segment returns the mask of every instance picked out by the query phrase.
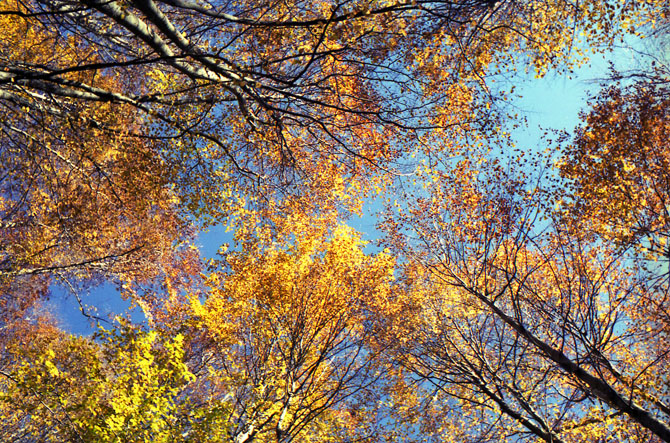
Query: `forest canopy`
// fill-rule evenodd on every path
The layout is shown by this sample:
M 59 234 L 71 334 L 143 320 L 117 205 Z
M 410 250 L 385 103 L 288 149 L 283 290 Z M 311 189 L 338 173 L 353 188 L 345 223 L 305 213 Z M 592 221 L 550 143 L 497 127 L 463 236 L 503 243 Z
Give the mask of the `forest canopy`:
M 10 442 L 551 442 L 670 442 L 670 109 L 668 39 L 670 8 L 662 0 L 451 0 L 235 1 L 221 0 L 0 0 L 0 440 Z M 550 134 L 535 146 L 517 146 L 512 133 L 524 123 L 523 110 L 515 109 L 515 90 L 549 75 L 575 74 L 595 54 L 607 54 L 633 40 L 642 60 L 627 71 L 612 69 L 585 106 L 573 131 Z M 48 299 L 68 296 L 81 306 L 81 320 L 98 325 L 91 336 L 72 335 L 48 310 Z M 103 286 L 112 287 L 143 316 L 104 318 L 88 300 L 90 293 Z M 233 243 L 221 245 L 216 259 L 205 258 L 197 245 L 199 234 L 223 225 L 232 233 Z M 370 239 L 347 224 L 374 201 L 378 236 Z

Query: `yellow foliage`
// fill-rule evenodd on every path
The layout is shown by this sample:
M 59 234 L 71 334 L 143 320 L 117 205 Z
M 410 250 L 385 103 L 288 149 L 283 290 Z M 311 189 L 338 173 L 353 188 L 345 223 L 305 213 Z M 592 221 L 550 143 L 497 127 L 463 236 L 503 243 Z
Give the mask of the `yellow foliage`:
M 347 392 L 355 392 L 375 377 L 371 349 L 366 349 L 370 326 L 375 320 L 374 307 L 387 297 L 393 274 L 393 259 L 386 254 L 367 255 L 362 250 L 364 244 L 350 228 L 339 225 L 328 236 L 294 226 L 295 241 L 291 244 L 276 244 L 266 249 L 233 251 L 227 254 L 225 270 L 217 271 L 207 277 L 209 292 L 204 303 L 193 300 L 193 313 L 211 341 L 208 346 L 214 351 L 208 376 L 218 388 L 222 401 L 231 408 L 227 420 L 243 428 L 255 427 L 261 441 L 266 441 L 264 435 L 276 428 L 289 435 L 312 435 L 320 441 L 327 435 L 322 426 L 335 426 L 345 415 L 338 415 L 338 406 Z M 244 412 L 248 407 L 257 411 L 255 416 L 246 416 Z M 313 421 L 305 421 L 310 414 L 318 414 Z M 334 408 L 331 412 L 321 412 L 325 407 Z

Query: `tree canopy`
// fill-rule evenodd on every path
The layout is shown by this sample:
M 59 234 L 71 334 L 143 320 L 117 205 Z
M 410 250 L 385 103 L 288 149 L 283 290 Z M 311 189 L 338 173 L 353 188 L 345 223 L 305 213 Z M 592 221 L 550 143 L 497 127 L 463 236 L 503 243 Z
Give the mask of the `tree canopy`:
M 665 46 L 670 12 L 665 1 L 469 0 L 215 1 L 187 0 L 0 0 L 0 437 L 3 441 L 328 442 L 670 442 L 670 248 L 669 63 Z M 577 72 L 593 53 L 607 53 L 629 38 L 657 43 L 633 71 L 612 71 L 581 115 L 578 128 L 543 140 L 543 146 L 516 147 L 512 131 L 524 122 L 522 112 L 513 111 L 515 90 L 541 76 Z M 46 309 L 48 297 L 64 297 L 64 289 L 79 303 L 83 316 L 99 325 L 92 337 L 71 335 Z M 143 313 L 144 321 L 99 318 L 86 295 L 106 283 Z M 212 226 L 226 226 L 235 237 L 213 260 L 200 256 L 197 235 Z M 377 202 L 378 238 L 367 238 L 346 225 L 372 201 Z

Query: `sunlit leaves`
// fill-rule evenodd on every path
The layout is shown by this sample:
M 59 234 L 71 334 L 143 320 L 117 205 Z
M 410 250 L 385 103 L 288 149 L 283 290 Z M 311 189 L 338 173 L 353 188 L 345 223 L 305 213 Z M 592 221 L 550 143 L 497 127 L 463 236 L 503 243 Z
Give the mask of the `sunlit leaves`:
M 182 389 L 193 377 L 183 362 L 183 336 L 168 338 L 127 325 L 122 325 L 113 331 L 100 330 L 95 339 L 67 336 L 57 332 L 29 336 L 35 341 L 29 346 L 14 343 L 6 357 L 18 359 L 16 364 L 3 367 L 2 378 L 3 391 L 0 395 L 0 414 L 3 418 L 3 439 L 32 438 L 42 441 L 138 441 L 176 441 L 180 438 L 179 407 L 176 401 Z
M 585 115 L 585 125 L 578 131 L 575 141 L 566 147 L 560 165 L 561 175 L 572 180 L 574 188 L 574 209 L 570 209 L 574 216 L 594 224 L 594 229 L 606 238 L 621 244 L 638 243 L 656 258 L 667 254 L 668 216 L 668 181 L 669 159 L 668 138 L 670 131 L 668 124 L 668 95 L 664 87 L 654 87 L 641 84 L 626 91 L 613 87 L 603 92 L 593 104 L 592 112 Z
M 262 442 L 274 434 L 282 441 L 300 437 L 321 440 L 331 432 L 335 438 L 339 429 L 346 429 L 347 405 L 366 397 L 379 375 L 374 363 L 374 350 L 365 346 L 375 321 L 374 307 L 388 296 L 389 284 L 392 279 L 393 261 L 388 255 L 368 256 L 361 251 L 362 243 L 350 229 L 338 226 L 330 237 L 294 229 L 295 241 L 292 245 L 276 245 L 263 250 L 247 249 L 226 254 L 226 269 L 213 272 L 205 281 L 211 289 L 204 303 L 194 300 L 194 314 L 206 337 L 205 352 L 210 355 L 203 377 L 217 387 L 211 402 L 222 404 L 230 435 L 240 439 L 258 437 Z M 365 414 L 365 409 L 356 409 L 353 414 Z M 374 404 L 363 404 L 363 408 L 374 408 Z
M 3 84 L 2 121 L 0 132 L 0 192 L 2 199 L 0 205 L 0 284 L 3 288 L 3 299 L 14 299 L 5 303 L 7 318 L 29 308 L 31 303 L 45 294 L 47 284 L 57 281 L 70 290 L 97 285 L 103 280 L 128 285 L 150 282 L 179 266 L 181 273 L 197 262 L 197 253 L 183 246 L 193 234 L 179 206 L 180 200 L 174 185 L 169 185 L 170 169 L 165 159 L 160 156 L 160 141 L 138 137 L 143 121 L 128 105 L 77 100 L 77 96 L 31 92 L 15 81 L 7 81 Z M 0 45 L 3 63 L 19 63 L 13 68 L 20 70 L 29 63 L 53 69 L 68 69 L 72 65 L 100 61 L 88 42 L 74 34 L 63 40 L 57 31 L 23 17 L 2 15 L 3 35 Z M 94 88 L 121 88 L 122 81 L 106 72 L 74 71 L 65 75 L 70 82 L 86 82 Z M 3 2 L 3 8 L 10 8 L 10 2 Z
M 611 434 L 634 441 L 654 435 L 664 439 L 668 431 L 661 418 L 648 419 L 651 412 L 662 418 L 667 412 L 667 382 L 660 374 L 666 367 L 667 346 L 660 344 L 667 331 L 663 309 L 666 300 L 664 286 L 643 280 L 647 273 L 622 244 L 630 244 L 630 238 L 605 243 L 597 234 L 602 225 L 592 215 L 600 209 L 585 199 L 583 210 L 570 212 L 574 225 L 544 201 L 549 194 L 539 173 L 543 168 L 539 162 L 532 177 L 519 161 L 505 165 L 485 152 L 457 160 L 444 159 L 438 169 L 428 168 L 425 176 L 433 179 L 405 205 L 395 205 L 386 223 L 388 240 L 404 260 L 401 296 L 396 301 L 403 318 L 389 310 L 389 343 L 393 344 L 395 362 L 404 367 L 423 392 L 426 414 L 422 417 L 437 442 L 441 433 L 435 425 L 434 410 L 443 408 L 445 416 L 466 417 L 482 426 L 468 428 L 462 440 L 523 438 L 550 441 L 593 441 Z M 579 172 L 585 190 L 597 180 Z M 615 118 L 602 126 L 606 133 L 617 127 Z M 624 145 L 630 138 L 620 134 L 615 140 Z M 609 211 L 609 220 L 618 213 Z
M 0 218 L 0 327 L 3 357 L 0 402 L 6 439 L 110 441 L 504 441 L 643 441 L 667 435 L 667 285 L 658 264 L 640 266 L 640 260 L 667 256 L 667 93 L 659 85 L 607 90 L 597 99 L 555 171 L 551 163 L 514 147 L 498 81 L 514 79 L 517 69 L 537 74 L 573 68 L 621 38 L 663 18 L 663 2 L 603 1 L 508 1 L 398 2 L 382 0 L 266 2 L 114 1 L 63 1 L 0 2 Z M 66 284 L 73 291 L 111 281 L 145 313 L 147 330 L 127 324 L 90 338 L 70 337 L 53 327 L 39 308 L 52 283 Z M 376 252 L 343 222 L 381 195 L 389 203 L 383 252 Z M 235 240 L 203 274 L 197 248 L 189 244 L 194 226 L 227 225 Z

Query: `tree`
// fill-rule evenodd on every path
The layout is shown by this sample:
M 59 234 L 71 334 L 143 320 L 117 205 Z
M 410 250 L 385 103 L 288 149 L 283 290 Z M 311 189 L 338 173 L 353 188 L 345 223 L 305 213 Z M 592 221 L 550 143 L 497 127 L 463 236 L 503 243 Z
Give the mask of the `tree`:
M 181 441 L 182 424 L 179 420 L 188 414 L 184 401 L 178 401 L 182 388 L 193 378 L 183 361 L 183 336 L 167 337 L 122 323 L 110 331 L 101 329 L 93 338 L 75 337 L 64 334 L 56 328 L 47 326 L 22 331 L 32 340 L 28 346 L 18 342 L 10 343 L 7 359 L 2 368 L 2 392 L 0 396 L 0 415 L 4 419 L 0 434 L 5 441 L 79 442 L 96 441 L 106 442 Z
M 184 441 L 221 440 L 238 442 L 273 441 L 350 441 L 353 435 L 369 440 L 379 432 L 384 379 L 376 360 L 378 350 L 371 345 L 371 334 L 375 327 L 374 307 L 388 302 L 394 260 L 386 254 L 366 255 L 361 250 L 363 244 L 353 230 L 327 222 L 318 231 L 308 229 L 311 225 L 296 226 L 285 235 L 296 236 L 293 245 L 275 244 L 281 236 L 259 225 L 269 236 L 259 235 L 260 241 L 241 242 L 240 248 L 230 252 L 205 279 L 206 297 L 203 302 L 193 293 L 190 310 L 181 317 L 171 316 L 152 331 L 123 322 L 111 331 L 102 329 L 90 339 L 64 333 L 44 319 L 37 325 L 24 322 L 4 345 L 0 407 L 4 425 L 1 429 L 4 439 L 24 441 Z
M 478 156 L 429 172 L 435 181 L 427 187 L 428 195 L 410 203 L 387 222 L 390 234 L 407 233 L 390 239 L 405 259 L 405 312 L 412 312 L 412 321 L 390 322 L 388 329 L 396 332 L 385 340 L 396 343 L 394 363 L 404 366 L 422 386 L 434 388 L 436 408 L 467 416 L 481 424 L 459 439 L 518 439 L 553 441 L 598 441 L 614 434 L 619 441 L 668 441 L 667 357 L 669 349 L 652 311 L 666 302 L 666 288 L 647 282 L 648 272 L 636 261 L 634 250 L 601 240 L 591 226 L 603 226 L 587 212 L 573 212 L 584 222 L 569 224 L 547 201 L 541 180 L 524 174 L 524 162 L 517 159 L 514 166 L 502 166 L 498 160 Z M 596 182 L 585 176 L 584 184 Z
M 590 47 L 609 47 L 629 30 L 655 21 L 663 1 L 415 1 L 267 2 L 4 0 L 0 1 L 0 196 L 1 410 L 6 439 L 131 441 L 135 439 L 263 441 L 391 441 L 395 439 L 595 441 L 614 433 L 619 440 L 667 440 L 667 286 L 639 252 L 663 253 L 666 233 L 663 153 L 647 147 L 663 142 L 665 109 L 659 86 L 603 96 L 573 145 L 566 147 L 558 181 L 571 195 L 552 196 L 542 179 L 530 180 L 523 154 L 508 167 L 480 148 L 494 145 L 510 153 L 503 134 L 506 115 L 496 105 L 507 96 L 493 82 L 524 66 L 541 76 L 550 69 L 569 69 L 587 59 L 574 37 L 579 34 Z M 70 337 L 39 315 L 39 303 L 55 281 L 76 289 L 112 280 L 145 311 L 147 327 L 125 325 L 92 338 Z M 363 201 L 398 183 L 411 189 L 387 222 L 389 241 L 402 268 L 393 284 L 395 260 L 387 253 L 365 254 L 359 236 L 338 222 L 361 209 Z M 237 245 L 199 279 L 200 262 L 189 241 L 195 228 L 223 222 L 235 230 Z M 635 146 L 626 143 L 618 126 L 641 131 Z M 613 157 L 589 137 L 591 133 L 617 148 Z M 610 167 L 616 162 L 640 175 L 623 176 Z M 615 180 L 620 192 L 604 194 L 600 189 Z M 582 163 L 583 151 L 603 160 Z
M 37 1 L 25 2 L 4 1 L 1 15 L 64 41 L 73 41 L 75 57 L 16 63 L 16 56 L 4 60 L 1 83 L 5 100 L 17 101 L 26 93 L 49 98 L 30 105 L 25 112 L 34 114 L 70 101 L 130 106 L 147 122 L 130 134 L 172 141 L 164 156 L 182 161 L 180 193 L 200 210 L 199 216 L 215 217 L 231 203 L 187 175 L 195 174 L 198 180 L 231 179 L 238 192 L 263 194 L 277 200 L 284 194 L 310 193 L 322 199 L 344 179 L 348 192 L 371 185 L 360 178 L 396 168 L 398 158 L 422 145 L 417 138 L 424 130 L 468 122 L 486 122 L 486 110 L 454 120 L 450 104 L 482 87 L 489 72 L 505 72 L 520 51 L 539 72 L 582 57 L 572 44 L 573 30 L 581 29 L 594 45 L 611 43 L 621 30 L 620 23 L 643 23 L 653 19 L 654 4 L 589 1 L 576 5 L 560 0 L 543 2 L 507 1 L 494 5 L 487 1 L 431 2 L 346 1 L 336 2 L 301 1 L 283 5 L 261 1 L 243 3 L 183 1 L 85 2 Z M 104 85 L 92 81 L 100 72 L 115 78 L 115 83 Z
M 666 257 L 669 253 L 666 246 L 669 233 L 668 196 L 668 168 L 669 164 L 668 143 L 669 128 L 668 121 L 668 106 L 670 97 L 667 90 L 667 81 L 659 73 L 657 79 L 637 83 L 623 90 L 615 85 L 605 89 L 594 101 L 591 112 L 583 116 L 584 126 L 578 129 L 574 142 L 564 148 L 560 171 L 573 187 L 570 193 L 574 196 L 568 204 L 570 214 L 580 214 L 578 218 L 596 224 L 591 228 L 601 236 L 622 246 L 637 244 L 655 259 Z
M 178 197 L 168 184 L 165 161 L 159 157 L 159 147 L 155 141 L 128 137 L 142 123 L 127 105 L 79 101 L 69 97 L 54 101 L 48 93 L 37 93 L 11 83 L 3 89 L 0 130 L 0 284 L 1 324 L 20 318 L 37 302 L 48 293 L 48 288 L 55 280 L 77 292 L 83 286 L 109 281 L 122 285 L 149 281 L 169 271 L 172 266 L 180 266 L 180 273 L 196 260 L 191 250 L 181 246 L 188 243 L 193 231 L 178 206 Z M 79 62 L 85 51 L 75 36 L 62 41 L 56 32 L 34 26 L 30 20 L 2 14 L 3 37 L 0 46 L 3 61 L 19 65 L 60 66 Z M 85 81 L 97 87 L 118 88 L 118 80 L 104 73 L 88 72 L 68 75 L 71 81 Z
M 204 419 L 213 424 L 204 429 L 214 429 L 218 438 L 239 443 L 255 441 L 349 441 L 360 432 L 362 438 L 371 438 L 375 431 L 381 377 L 374 349 L 368 345 L 375 319 L 371 310 L 387 298 L 394 263 L 387 254 L 368 256 L 361 251 L 362 244 L 354 232 L 341 226 L 318 235 L 294 225 L 295 243 L 258 248 L 258 244 L 243 244 L 240 250 L 226 254 L 224 266 L 208 275 L 206 283 L 209 288 L 205 302 L 193 301 L 193 333 L 198 337 L 198 369 L 193 372 L 197 378 L 193 396 L 199 398 L 208 412 Z
M 347 212 L 360 210 L 361 198 L 392 183 L 395 170 L 406 165 L 406 155 L 421 149 L 429 156 L 444 131 L 453 126 L 479 127 L 496 120 L 490 115 L 485 77 L 510 68 L 514 51 L 522 51 L 540 72 L 561 62 L 582 58 L 572 48 L 569 27 L 581 27 L 594 44 L 611 42 L 624 22 L 644 23 L 652 19 L 655 5 L 641 6 L 634 2 L 620 10 L 606 2 L 584 2 L 577 8 L 557 0 L 543 3 L 504 2 L 491 9 L 489 2 L 300 2 L 284 6 L 263 2 L 207 5 L 191 1 L 95 2 L 44 1 L 24 2 L 4 0 L 0 7 L 4 32 L 0 61 L 0 84 L 4 116 L 2 155 L 7 169 L 3 172 L 2 211 L 4 237 L 2 263 L 3 278 L 29 273 L 101 268 L 116 263 L 118 268 L 147 252 L 145 265 L 168 255 L 172 242 L 189 237 L 183 218 L 205 224 L 224 221 L 241 208 L 271 206 L 283 212 L 293 205 L 316 214 L 325 206 Z M 33 218 L 28 203 L 40 208 Z M 149 265 L 134 275 L 144 275 Z

